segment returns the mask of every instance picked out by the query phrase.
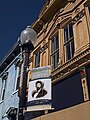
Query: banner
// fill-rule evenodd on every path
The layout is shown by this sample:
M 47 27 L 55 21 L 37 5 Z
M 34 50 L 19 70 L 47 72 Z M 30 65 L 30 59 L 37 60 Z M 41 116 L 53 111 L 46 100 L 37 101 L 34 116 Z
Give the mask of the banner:
M 33 68 L 31 71 L 31 77 L 32 81 L 34 79 L 42 78 L 51 77 L 51 66 L 42 66 L 44 67 Z
M 45 110 L 50 109 L 51 109 L 51 80 L 50 75 L 51 77 L 50 70 L 50 66 L 48 67 L 40 67 L 33 70 L 32 71 L 32 77 L 30 82 L 29 83 L 28 98 L 27 107 L 29 111 Z M 35 74 L 37 71 L 37 75 Z M 41 70 L 42 68 L 42 72 Z M 40 76 L 41 74 L 41 78 Z

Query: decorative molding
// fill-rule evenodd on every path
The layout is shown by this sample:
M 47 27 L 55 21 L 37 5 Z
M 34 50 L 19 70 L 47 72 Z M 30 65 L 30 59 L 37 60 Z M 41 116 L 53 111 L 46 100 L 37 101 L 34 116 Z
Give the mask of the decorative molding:
M 2 80 L 6 80 L 8 77 L 8 72 L 4 72 L 2 76 L 1 75 L 2 79 Z
M 87 81 L 86 68 L 84 66 L 79 69 L 81 77 L 81 80 L 83 92 L 84 101 L 88 101 L 89 99 L 89 95 L 88 88 Z
M 22 61 L 23 61 L 21 57 L 20 56 L 16 58 L 14 62 L 14 65 L 19 67 L 22 63 Z
M 65 27 L 65 23 L 66 24 L 70 21 L 72 20 L 72 15 L 73 14 L 69 13 L 65 15 L 60 16 L 62 15 L 60 15 L 60 10 L 57 14 L 56 12 L 56 16 L 54 18 L 54 22 L 56 19 L 56 21 L 55 25 L 60 27 L 61 29 L 64 25 Z M 62 13 L 64 10 L 65 9 L 62 9 Z
M 80 12 L 80 8 L 76 8 L 75 11 L 76 15 L 77 14 Z
M 86 50 L 90 47 L 90 43 L 89 43 L 85 45 L 80 48 L 81 49 L 76 50 L 74 56 L 76 56 Z
M 85 8 L 86 7 L 90 4 L 90 0 L 87 0 L 84 4 Z
M 64 78 L 70 75 L 72 74 L 70 73 L 72 73 L 79 69 L 82 65 L 86 65 L 90 63 L 90 48 L 86 50 L 80 54 L 76 56 L 70 60 L 65 63 L 65 64 L 57 66 L 59 67 L 57 68 L 56 69 L 52 71 L 52 78 L 53 82 L 55 82 Z
M 45 51 L 48 47 L 48 43 L 45 44 L 45 45 L 40 48 L 40 51 L 41 53 Z
M 73 3 L 77 0 L 68 0 L 68 2 Z
M 48 8 L 55 0 L 47 0 L 46 8 L 47 7 Z
M 85 11 L 83 10 L 77 14 L 73 19 L 72 21 L 74 25 L 77 21 L 78 21 L 85 15 Z

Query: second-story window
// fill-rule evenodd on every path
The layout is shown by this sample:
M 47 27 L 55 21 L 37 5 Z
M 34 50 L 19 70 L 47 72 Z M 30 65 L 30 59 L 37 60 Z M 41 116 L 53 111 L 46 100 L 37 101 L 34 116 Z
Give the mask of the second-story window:
M 4 100 L 5 93 L 7 80 L 8 74 L 8 72 L 5 72 L 1 80 L 1 89 L 0 96 L 0 100 Z
M 66 61 L 70 59 L 74 56 L 74 42 L 73 29 L 72 23 L 70 23 L 64 27 L 64 44 L 66 56 Z
M 36 51 L 35 58 L 35 67 L 39 67 L 40 65 L 40 51 L 38 51 L 37 53 Z
M 22 59 L 21 55 L 17 57 L 14 64 L 16 65 L 14 66 L 15 72 L 15 77 L 14 86 L 15 84 L 14 91 L 15 91 L 19 89 L 21 76 L 22 66 Z
M 59 42 L 58 33 L 57 33 L 50 39 L 52 40 L 51 49 L 51 57 L 53 68 L 54 69 L 58 66 L 59 58 Z
M 88 7 L 89 15 L 90 13 L 90 4 Z
M 16 76 L 15 80 L 16 78 L 15 83 L 15 90 L 18 90 L 19 88 L 21 75 L 21 66 L 20 64 L 17 68 L 16 66 Z

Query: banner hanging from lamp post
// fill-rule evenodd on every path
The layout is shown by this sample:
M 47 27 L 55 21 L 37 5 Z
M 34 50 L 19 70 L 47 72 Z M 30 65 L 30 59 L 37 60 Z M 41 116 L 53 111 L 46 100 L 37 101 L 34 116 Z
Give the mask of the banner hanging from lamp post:
M 32 76 L 30 81 L 29 84 L 28 96 L 27 109 L 29 111 L 34 111 L 43 110 L 47 110 L 51 109 L 51 98 L 52 100 L 51 93 L 51 66 L 44 66 L 46 67 L 41 67 L 32 69 L 31 72 Z

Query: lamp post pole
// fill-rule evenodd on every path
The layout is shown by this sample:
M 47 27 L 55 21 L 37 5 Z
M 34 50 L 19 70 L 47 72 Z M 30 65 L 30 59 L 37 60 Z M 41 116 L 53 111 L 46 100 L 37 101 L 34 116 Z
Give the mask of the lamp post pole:
M 26 101 L 27 103 L 26 96 L 27 82 L 27 74 L 28 76 L 27 70 L 29 62 L 29 59 L 30 51 L 34 49 L 34 44 L 36 40 L 36 33 L 31 27 L 27 27 L 24 31 L 22 31 L 20 38 L 21 45 L 22 51 L 23 62 L 22 67 L 21 80 L 20 84 L 21 82 L 19 94 L 20 99 L 19 104 L 19 115 L 18 120 L 24 120 L 23 110 L 26 108 Z

